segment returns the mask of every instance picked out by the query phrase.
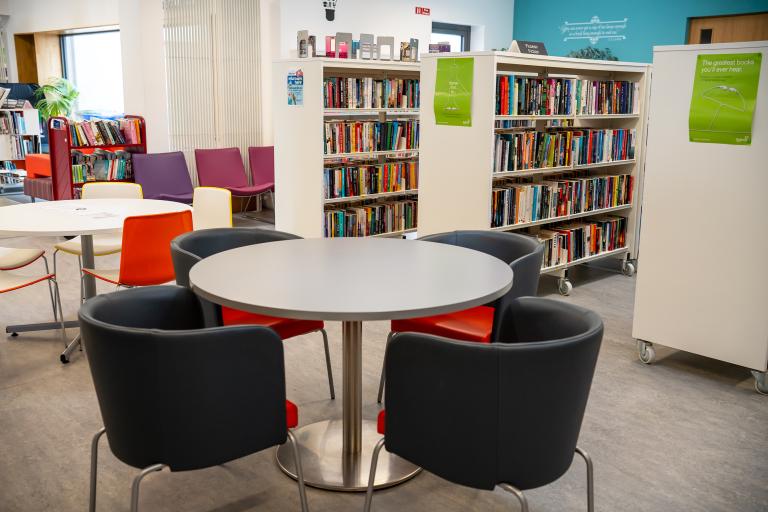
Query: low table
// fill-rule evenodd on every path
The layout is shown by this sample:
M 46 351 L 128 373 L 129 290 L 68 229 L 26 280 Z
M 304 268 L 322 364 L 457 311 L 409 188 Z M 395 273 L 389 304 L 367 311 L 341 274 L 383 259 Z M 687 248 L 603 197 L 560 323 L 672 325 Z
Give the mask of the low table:
M 306 320 L 342 321 L 343 327 L 343 418 L 323 421 L 297 428 L 294 432 L 300 443 L 304 477 L 308 485 L 329 490 L 362 491 L 366 490 L 372 450 L 378 438 L 375 421 L 362 420 L 362 321 L 401 319 L 452 312 L 488 303 L 511 289 L 513 274 L 507 263 L 483 253 L 446 244 L 385 238 L 343 239 L 303 239 L 260 244 L 226 251 L 204 259 L 195 265 L 190 272 L 191 286 L 198 295 L 220 305 L 259 314 Z M 375 489 L 398 484 L 414 476 L 421 468 L 384 451 L 380 454 Z M 277 458 L 281 469 L 292 477 L 296 477 L 290 448 L 278 447 Z
M 192 209 L 187 205 L 175 202 L 140 199 L 81 199 L 30 203 L 0 207 L 0 236 L 81 236 L 82 263 L 85 268 L 94 268 L 93 235 L 122 229 L 126 217 L 183 211 Z M 10 325 L 5 328 L 7 333 L 57 329 L 61 324 L 54 322 L 20 325 Z M 96 295 L 95 277 L 84 274 L 84 295 L 86 299 Z M 79 346 L 79 335 L 67 347 L 60 357 L 62 363 L 68 363 L 70 354 Z M 77 321 L 67 321 L 65 327 L 75 327 L 79 325 Z

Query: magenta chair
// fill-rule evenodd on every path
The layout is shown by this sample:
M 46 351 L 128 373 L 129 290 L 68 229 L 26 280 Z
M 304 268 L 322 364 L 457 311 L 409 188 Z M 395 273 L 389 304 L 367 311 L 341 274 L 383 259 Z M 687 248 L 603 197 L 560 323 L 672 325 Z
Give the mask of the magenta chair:
M 261 198 L 262 193 L 269 193 L 273 200 L 274 187 L 274 146 L 268 146 L 264 147 L 248 147 L 249 160 L 253 185 L 260 188 L 262 190 L 257 197 Z
M 249 185 L 240 152 L 238 148 L 206 149 L 195 149 L 195 156 L 199 185 L 223 188 L 228 190 L 236 197 L 248 197 L 248 201 L 242 211 L 246 211 L 251 198 L 264 192 L 263 187 Z

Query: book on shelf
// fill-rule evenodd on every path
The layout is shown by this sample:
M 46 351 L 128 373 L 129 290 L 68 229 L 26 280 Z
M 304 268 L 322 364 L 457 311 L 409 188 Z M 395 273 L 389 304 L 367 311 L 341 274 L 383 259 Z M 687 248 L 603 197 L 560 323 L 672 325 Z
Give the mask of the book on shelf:
M 511 116 L 519 115 L 534 116 L 555 116 L 631 114 L 638 112 L 639 86 L 638 82 L 605 80 L 583 80 L 572 78 L 550 78 L 497 74 L 496 79 L 496 115 Z
M 495 134 L 494 155 L 494 165 L 493 172 L 503 172 L 600 163 L 634 159 L 636 137 L 634 129 L 602 129 L 552 128 L 545 131 L 537 130 L 524 130 L 513 132 Z
M 349 153 L 363 153 L 381 151 L 409 150 L 418 148 L 419 134 L 419 121 L 381 121 L 351 121 L 325 122 L 324 151 L 325 155 Z
M 391 192 L 407 191 L 416 189 L 418 185 L 418 161 L 405 161 L 378 164 L 331 167 L 324 168 L 324 199 L 330 199 L 350 197 Z
M 491 227 L 504 227 L 562 217 L 631 204 L 633 196 L 634 176 L 627 174 L 616 175 L 592 176 L 557 179 L 536 183 L 502 182 L 492 189 L 491 214 Z
M 627 221 L 626 217 L 605 215 L 592 219 L 588 222 L 570 223 L 554 226 L 549 229 L 538 231 L 537 236 L 544 246 L 542 268 L 553 267 L 626 247 Z
M 132 153 L 125 151 L 109 151 L 101 149 L 97 149 L 91 154 L 86 154 L 76 150 L 72 150 L 72 180 L 73 184 L 79 184 L 94 181 L 103 181 L 126 180 L 132 178 Z
M 324 79 L 324 107 L 330 109 L 348 109 L 399 108 L 403 109 L 419 107 L 419 79 L 375 79 L 371 77 L 363 78 L 351 78 L 329 77 Z
M 417 201 L 411 200 L 395 201 L 379 202 L 341 209 L 330 209 L 325 211 L 324 228 L 324 234 L 325 238 L 346 237 L 360 237 L 392 233 L 417 228 Z
M 69 126 L 71 139 L 73 146 L 91 146 L 114 145 L 137 144 L 141 144 L 140 129 L 140 121 L 137 119 L 125 118 L 127 119 L 111 120 L 102 119 L 77 122 L 71 121 Z

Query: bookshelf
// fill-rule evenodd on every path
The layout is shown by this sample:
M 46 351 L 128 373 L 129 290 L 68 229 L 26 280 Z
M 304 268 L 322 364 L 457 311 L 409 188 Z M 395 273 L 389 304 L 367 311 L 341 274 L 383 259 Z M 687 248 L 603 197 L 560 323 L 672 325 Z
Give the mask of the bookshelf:
M 37 110 L 32 108 L 20 108 L 16 109 L 0 109 L 0 195 L 18 192 L 23 188 L 23 180 L 26 175 L 24 160 L 26 155 L 30 153 L 37 153 L 41 151 L 41 131 L 39 114 Z
M 632 275 L 636 266 L 640 200 L 642 196 L 646 107 L 649 92 L 650 68 L 649 64 L 585 60 L 561 57 L 528 55 L 506 52 L 467 52 L 458 54 L 430 54 L 422 56 L 421 69 L 422 101 L 420 155 L 419 236 L 459 229 L 488 229 L 519 232 L 537 236 L 565 226 L 570 228 L 579 223 L 596 224 L 618 217 L 624 218 L 619 224 L 626 234 L 616 238 L 601 228 L 603 245 L 597 244 L 597 251 L 572 260 L 565 256 L 554 264 L 545 264 L 541 273 L 557 276 L 559 293 L 567 295 L 572 289 L 567 270 L 576 265 L 604 258 L 620 258 L 625 275 Z M 573 88 L 578 81 L 626 81 L 637 101 L 632 107 L 579 114 L 573 102 L 568 111 L 551 109 L 553 113 L 527 113 L 519 115 L 497 115 L 497 76 L 509 76 L 523 79 L 570 80 Z M 513 197 L 520 185 L 550 186 L 554 182 L 588 180 L 600 177 L 622 175 L 621 183 L 631 188 L 631 201 L 611 203 L 597 208 L 580 208 L 531 218 L 530 211 L 516 222 L 493 227 L 494 191 L 509 188 Z M 596 135 L 588 129 L 604 131 L 598 139 L 634 147 L 634 155 L 628 149 L 581 165 L 572 160 L 542 166 L 535 165 L 497 172 L 497 137 L 513 140 L 516 134 L 535 133 L 542 137 L 546 134 L 571 132 L 562 155 L 568 154 L 578 131 L 581 145 Z M 472 126 L 468 127 L 436 125 L 433 104 L 438 59 L 473 58 Z M 509 120 L 526 126 L 500 128 L 500 124 Z M 569 89 L 571 96 L 576 97 L 575 89 Z M 618 146 L 608 144 L 608 152 Z
M 70 199 L 77 198 L 84 182 L 75 182 L 73 175 L 73 150 L 88 155 L 98 150 L 115 151 L 122 150 L 132 153 L 146 153 L 146 128 L 144 118 L 139 116 L 127 115 L 123 119 L 137 120 L 139 128 L 138 133 L 139 143 L 87 145 L 80 145 L 75 141 L 73 141 L 70 129 L 72 123 L 67 118 L 59 117 L 53 117 L 49 119 L 48 126 L 51 166 L 51 174 L 54 200 Z M 88 181 L 125 181 L 132 182 L 134 178 L 130 176 L 123 179 L 100 179 Z
M 275 162 L 275 228 L 305 237 L 324 237 L 329 212 L 348 212 L 383 204 L 417 201 L 419 187 L 411 185 L 417 180 L 390 180 L 393 171 L 397 177 L 408 171 L 402 168 L 414 163 L 418 168 L 419 144 L 410 144 L 406 147 L 372 147 L 358 148 L 354 151 L 336 151 L 337 147 L 326 148 L 327 123 L 379 123 L 382 130 L 396 121 L 405 134 L 414 135 L 409 140 L 416 141 L 414 131 L 419 119 L 419 108 L 413 105 L 383 106 L 356 102 L 356 108 L 327 106 L 326 96 L 337 97 L 334 91 L 328 91 L 327 78 L 369 80 L 365 87 L 371 88 L 373 82 L 392 80 L 414 81 L 420 78 L 420 63 L 387 61 L 323 58 L 276 60 L 273 65 L 273 103 Z M 344 177 L 346 189 L 341 198 L 326 192 L 329 176 L 351 176 L 370 175 L 370 169 L 388 166 L 387 173 L 367 181 L 360 179 L 355 183 L 389 183 L 382 186 L 371 186 L 371 190 L 353 190 Z M 303 72 L 303 97 L 300 105 L 289 105 L 288 76 L 298 70 Z M 415 225 L 387 225 L 386 232 L 369 235 L 397 237 L 416 232 Z M 351 102 L 354 97 L 347 88 L 344 97 Z M 412 218 L 408 212 L 409 219 L 415 219 L 416 208 Z M 400 170 L 391 170 L 400 165 Z

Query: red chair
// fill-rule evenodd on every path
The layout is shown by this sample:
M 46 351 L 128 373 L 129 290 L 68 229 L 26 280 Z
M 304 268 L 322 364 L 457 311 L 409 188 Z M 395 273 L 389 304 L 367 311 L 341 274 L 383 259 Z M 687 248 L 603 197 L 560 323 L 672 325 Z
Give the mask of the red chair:
M 120 267 L 116 269 L 101 269 L 83 268 L 84 273 L 121 287 L 131 287 L 163 284 L 174 280 L 175 276 L 170 248 L 171 241 L 179 235 L 192 230 L 192 211 L 187 211 L 130 217 L 125 219 L 123 227 Z
M 204 149 L 195 149 L 195 157 L 199 184 L 203 186 L 218 187 L 227 189 L 236 197 L 247 197 L 248 199 L 243 210 L 246 211 L 251 198 L 260 195 L 268 189 L 261 185 L 249 185 L 244 165 L 238 148 Z
M 534 237 L 511 233 L 468 230 L 437 234 L 423 237 L 419 240 L 458 246 L 475 250 L 494 256 L 509 264 L 514 272 L 513 286 L 506 294 L 492 303 L 453 313 L 424 317 L 392 321 L 387 343 L 396 332 L 414 332 L 444 337 L 464 341 L 487 343 L 495 340 L 495 334 L 498 329 L 500 311 L 513 299 L 524 296 L 536 296 L 543 254 L 543 245 Z M 381 404 L 385 378 L 383 367 L 377 400 Z

